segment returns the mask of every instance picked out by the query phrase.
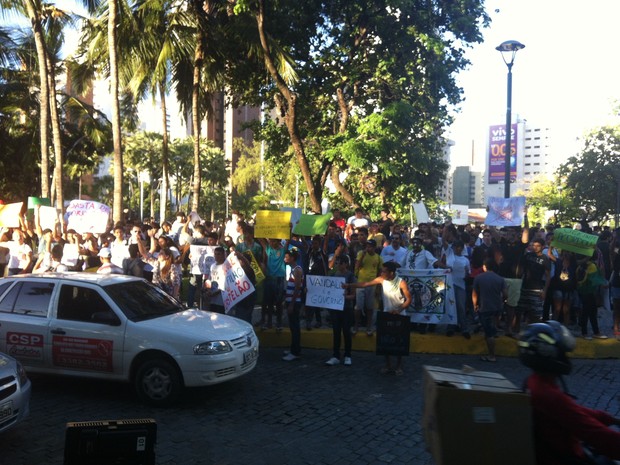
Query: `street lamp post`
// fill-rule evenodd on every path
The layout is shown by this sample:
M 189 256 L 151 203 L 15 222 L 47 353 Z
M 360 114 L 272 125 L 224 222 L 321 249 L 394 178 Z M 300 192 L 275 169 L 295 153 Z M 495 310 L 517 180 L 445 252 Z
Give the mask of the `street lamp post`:
M 507 101 L 506 124 L 505 162 L 504 189 L 504 197 L 509 199 L 510 195 L 511 167 L 510 165 L 511 153 L 511 117 L 512 95 L 512 68 L 516 53 L 526 46 L 516 40 L 510 40 L 502 43 L 495 49 L 500 51 L 503 59 L 508 68 L 507 81 Z

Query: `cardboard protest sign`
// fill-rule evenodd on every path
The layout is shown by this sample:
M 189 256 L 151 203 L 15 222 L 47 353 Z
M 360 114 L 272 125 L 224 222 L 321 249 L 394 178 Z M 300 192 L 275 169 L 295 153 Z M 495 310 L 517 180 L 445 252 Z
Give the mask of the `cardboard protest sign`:
M 293 229 L 293 233 L 303 236 L 325 235 L 332 215 L 333 214 L 329 213 L 324 215 L 307 215 L 303 214 L 297 224 Z
M 289 207 L 280 207 L 280 211 L 287 211 L 291 212 L 291 217 L 290 222 L 293 226 L 297 225 L 302 215 L 302 210 L 301 208 Z
M 211 265 L 215 262 L 214 251 L 217 246 L 197 245 L 190 245 L 190 252 L 191 274 L 196 275 L 209 275 Z
M 405 312 L 410 318 L 411 322 L 418 323 L 441 324 L 455 324 L 457 320 L 455 296 L 453 286 L 452 273 L 446 269 L 434 269 L 412 270 L 401 268 L 397 271 L 398 276 L 407 282 L 412 298 L 412 302 Z
M 421 203 L 417 203 L 413 204 L 413 208 L 415 213 L 417 223 L 419 224 L 422 223 L 426 223 L 430 221 L 430 219 L 426 208 L 424 204 L 420 202 Z
M 408 356 L 410 349 L 410 320 L 408 316 L 393 314 L 385 312 L 378 312 L 376 323 L 377 327 L 376 352 L 377 355 L 383 355 Z
M 106 231 L 111 210 L 108 206 L 98 202 L 87 200 L 72 200 L 67 208 L 65 216 L 68 229 L 73 229 L 79 233 L 91 232 L 94 233 L 102 233 Z
M 38 205 L 45 206 L 51 206 L 51 202 L 49 198 L 38 197 L 34 197 L 30 196 L 31 197 L 28 197 L 27 205 L 27 209 L 30 210 L 36 208 L 34 207 Z
M 305 304 L 309 306 L 325 308 L 333 310 L 343 310 L 345 302 L 345 291 L 342 286 L 345 282 L 345 277 L 326 276 L 306 275 L 306 297 Z
M 551 244 L 555 248 L 568 251 L 587 256 L 592 256 L 596 247 L 598 236 L 567 228 L 556 228 L 554 231 L 554 235 Z
M 286 239 L 290 239 L 290 229 L 291 211 L 286 211 L 260 210 L 256 212 L 255 225 L 255 238 Z
M 490 197 L 488 200 L 488 211 L 487 216 L 484 222 L 486 226 L 496 226 L 500 227 L 511 226 L 519 226 L 523 223 L 525 211 L 525 197 L 521 196 L 517 197 L 504 198 L 496 197 Z
M 23 202 L 18 202 L 4 205 L 0 205 L 0 227 L 17 228 L 20 226 L 19 219 L 21 211 L 23 206 Z
M 38 210 L 39 220 L 40 225 L 43 230 L 48 229 L 55 230 L 56 224 L 59 220 L 59 214 L 58 210 L 54 207 L 48 206 L 40 206 Z
M 251 294 L 255 289 L 252 283 L 245 273 L 238 258 L 234 252 L 229 255 L 224 263 L 224 267 L 226 274 L 225 286 L 222 292 L 222 298 L 226 313 L 235 305 Z
M 453 204 L 449 206 L 449 213 L 452 219 L 452 223 L 456 225 L 463 225 L 468 224 L 469 220 L 468 217 L 469 209 L 468 205 L 461 205 Z

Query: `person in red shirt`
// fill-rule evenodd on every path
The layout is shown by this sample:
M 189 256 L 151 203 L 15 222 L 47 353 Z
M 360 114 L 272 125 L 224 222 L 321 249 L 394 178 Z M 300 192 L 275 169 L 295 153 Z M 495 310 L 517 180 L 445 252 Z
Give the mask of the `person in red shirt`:
M 553 320 L 542 323 L 531 324 L 523 331 L 518 342 L 519 358 L 524 365 L 531 368 L 533 372 L 527 379 L 525 384 L 526 390 L 530 395 L 533 414 L 535 446 L 537 465 L 612 464 L 612 460 L 620 460 L 620 433 L 609 426 L 620 426 L 620 418 L 616 418 L 603 411 L 592 409 L 579 405 L 567 392 L 562 376 L 570 373 L 572 365 L 566 354 L 575 348 L 575 339 L 566 327 Z M 591 450 L 596 452 L 596 460 L 593 456 Z

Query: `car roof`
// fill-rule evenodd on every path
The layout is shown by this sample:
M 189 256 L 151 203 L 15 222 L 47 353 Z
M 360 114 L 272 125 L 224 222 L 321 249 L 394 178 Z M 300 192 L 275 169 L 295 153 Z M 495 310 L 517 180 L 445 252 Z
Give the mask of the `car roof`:
M 46 272 L 44 273 L 23 274 L 15 275 L 0 279 L 0 282 L 9 279 L 26 279 L 30 280 L 35 279 L 53 279 L 67 281 L 87 282 L 93 284 L 104 286 L 134 281 L 143 281 L 143 279 L 138 277 L 118 274 L 101 274 L 86 272 Z

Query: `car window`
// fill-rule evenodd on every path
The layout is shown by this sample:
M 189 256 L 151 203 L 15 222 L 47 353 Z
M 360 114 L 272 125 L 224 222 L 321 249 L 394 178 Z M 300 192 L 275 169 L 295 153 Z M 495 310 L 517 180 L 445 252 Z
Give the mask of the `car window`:
M 10 281 L 8 282 L 4 282 L 0 284 L 0 295 L 2 295 L 8 288 L 13 282 L 14 281 Z
M 104 288 L 107 293 L 111 297 L 128 319 L 135 321 L 150 319 L 183 311 L 184 307 L 177 301 L 162 290 L 144 281 L 140 280 L 110 285 Z
M 57 319 L 100 323 L 114 325 L 119 325 L 120 321 L 111 308 L 97 290 L 80 286 L 66 284 L 61 286 L 57 314 Z
M 47 316 L 50 301 L 54 285 L 53 283 L 36 281 L 26 281 L 17 284 L 10 290 L 0 303 L 0 312 L 6 312 L 43 317 Z

